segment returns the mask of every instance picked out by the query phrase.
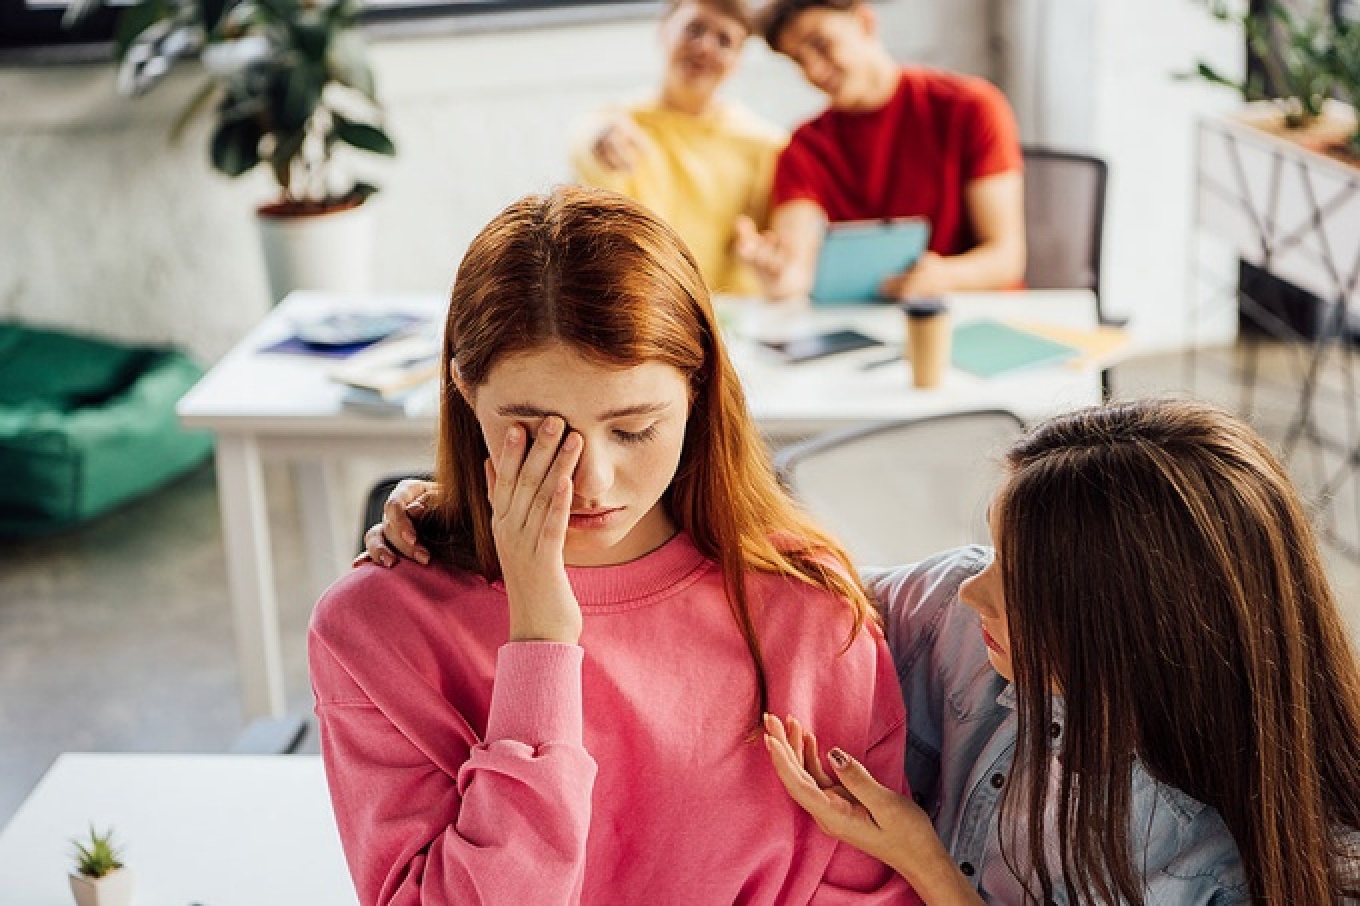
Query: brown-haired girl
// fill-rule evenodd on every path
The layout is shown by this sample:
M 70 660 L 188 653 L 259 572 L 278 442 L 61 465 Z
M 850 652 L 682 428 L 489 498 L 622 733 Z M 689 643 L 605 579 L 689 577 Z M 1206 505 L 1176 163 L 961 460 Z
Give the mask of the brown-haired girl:
M 1222 411 L 1191 401 L 1148 401 L 1078 411 L 1042 425 L 1010 449 L 1006 478 L 989 511 L 994 550 L 970 547 L 868 578 L 880 605 L 910 714 L 908 776 L 919 803 L 878 785 L 854 756 L 833 748 L 828 772 L 806 723 L 833 741 L 814 721 L 766 719 L 767 743 L 784 785 L 828 833 L 886 861 L 909 879 L 928 903 L 1335 904 L 1360 894 L 1360 670 L 1326 579 L 1306 513 L 1280 464 L 1250 427 Z
M 756 733 L 761 710 L 807 713 L 897 789 L 903 789 L 904 712 L 890 659 L 844 551 L 797 513 L 776 483 L 718 334 L 703 279 L 675 233 L 635 203 L 607 191 L 564 189 L 509 206 L 474 239 L 457 273 L 445 327 L 437 469 L 440 492 L 429 507 L 433 562 L 357 569 L 327 590 L 314 615 L 308 647 L 325 763 L 340 834 L 362 903 L 709 903 L 918 902 L 904 881 L 876 861 L 817 832 L 810 818 L 782 793 Z

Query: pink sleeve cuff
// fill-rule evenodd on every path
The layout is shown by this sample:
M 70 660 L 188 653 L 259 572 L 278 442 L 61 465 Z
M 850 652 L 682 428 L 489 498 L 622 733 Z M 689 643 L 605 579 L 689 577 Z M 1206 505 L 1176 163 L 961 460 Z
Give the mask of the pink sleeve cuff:
M 514 740 L 536 747 L 549 743 L 582 744 L 583 728 L 581 673 L 584 651 L 580 646 L 551 642 L 510 642 L 499 648 L 485 741 Z

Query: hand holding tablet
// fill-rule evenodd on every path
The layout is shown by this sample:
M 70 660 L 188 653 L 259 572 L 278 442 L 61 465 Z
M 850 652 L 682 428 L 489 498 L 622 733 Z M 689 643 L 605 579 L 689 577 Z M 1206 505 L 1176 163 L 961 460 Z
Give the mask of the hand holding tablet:
M 833 223 L 828 225 L 819 253 L 814 284 L 810 294 L 812 301 L 818 304 L 862 303 L 880 301 L 879 287 L 886 278 L 907 270 L 927 249 L 931 231 L 929 222 L 925 218 L 913 217 L 887 220 Z

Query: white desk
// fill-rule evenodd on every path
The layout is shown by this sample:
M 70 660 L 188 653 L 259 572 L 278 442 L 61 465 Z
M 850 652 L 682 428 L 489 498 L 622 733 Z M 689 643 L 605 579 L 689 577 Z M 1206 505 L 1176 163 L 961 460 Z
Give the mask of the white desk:
M 299 906 L 349 906 L 357 901 L 336 831 L 319 758 L 314 756 L 176 755 L 117 755 L 67 754 L 60 756 L 0 835 L 0 903 L 16 906 L 69 906 L 73 902 L 67 881 L 72 837 L 84 835 L 92 821 L 100 830 L 112 825 L 134 879 L 133 906 Z
M 307 513 L 302 523 L 317 583 L 329 581 L 345 569 L 357 541 L 359 501 L 336 502 L 333 477 L 336 460 L 349 456 L 398 455 L 433 463 L 434 418 L 384 418 L 354 414 L 341 409 L 341 389 L 326 377 L 331 363 L 306 357 L 259 353 L 260 349 L 290 335 L 289 317 L 336 307 L 339 301 L 323 293 L 291 295 L 196 385 L 177 407 L 183 424 L 217 433 L 217 477 L 245 712 L 248 717 L 283 714 L 284 696 L 271 550 L 261 464 L 264 456 L 293 459 Z M 886 355 L 878 348 L 797 365 L 782 364 L 756 346 L 754 334 L 809 332 L 824 326 L 850 326 L 900 345 L 904 328 L 901 314 L 892 306 L 791 310 L 781 325 L 753 302 L 729 302 L 721 307 L 734 335 L 730 351 L 746 388 L 751 413 L 767 436 L 797 435 L 874 420 L 989 408 L 1007 408 L 1028 420 L 1100 401 L 1099 370 L 1058 366 L 1031 370 L 990 381 L 951 371 L 939 389 L 913 390 L 905 363 L 862 371 L 860 365 Z M 956 323 L 988 316 L 1007 316 L 1077 328 L 1096 326 L 1095 299 L 1086 291 L 963 294 L 948 299 Z M 435 296 L 356 299 L 344 304 L 398 311 L 441 313 L 446 300 Z

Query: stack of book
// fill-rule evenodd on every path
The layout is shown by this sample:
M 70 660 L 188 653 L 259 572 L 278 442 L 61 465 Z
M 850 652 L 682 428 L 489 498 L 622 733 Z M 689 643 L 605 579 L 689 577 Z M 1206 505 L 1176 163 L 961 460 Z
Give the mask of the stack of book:
M 347 408 L 371 414 L 408 416 L 430 414 L 437 410 L 438 402 L 437 382 L 441 349 L 438 324 L 431 322 L 411 331 L 394 336 L 353 355 L 331 371 L 331 377 L 347 387 L 341 403 Z

